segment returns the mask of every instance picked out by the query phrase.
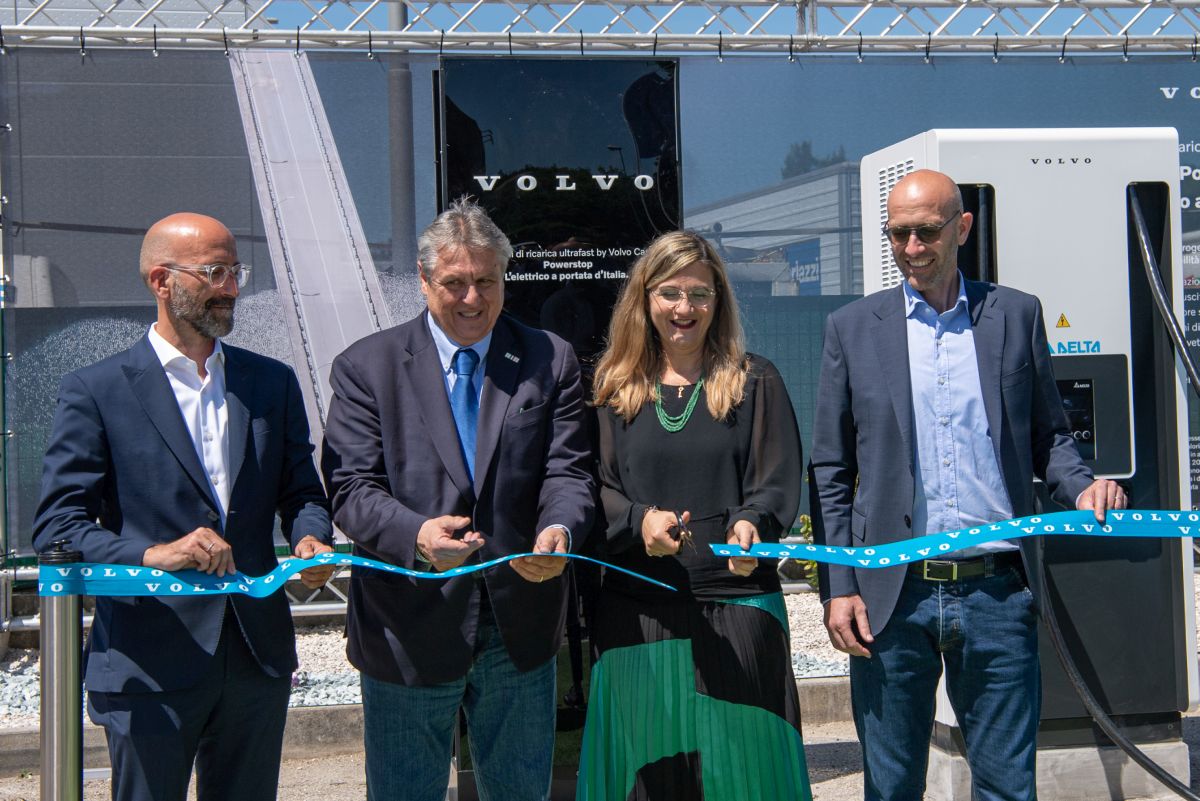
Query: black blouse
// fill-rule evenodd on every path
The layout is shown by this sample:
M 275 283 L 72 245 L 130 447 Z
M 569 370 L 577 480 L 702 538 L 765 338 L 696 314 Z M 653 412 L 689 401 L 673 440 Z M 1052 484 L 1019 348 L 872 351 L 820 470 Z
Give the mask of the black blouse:
M 726 559 L 713 556 L 709 544 L 726 542 L 727 532 L 738 519 L 754 523 L 763 542 L 775 542 L 794 522 L 801 498 L 801 445 L 795 417 L 782 377 L 770 361 L 751 354 L 744 400 L 723 422 L 711 419 L 702 389 L 693 412 L 682 431 L 669 433 L 660 424 L 652 401 L 628 423 L 608 406 L 600 410 L 600 470 L 602 504 L 607 522 L 608 560 L 676 587 L 675 594 L 610 570 L 604 578 L 606 589 L 657 601 L 736 597 L 778 591 L 780 587 L 774 560 L 763 560 L 749 577 L 736 576 L 728 570 Z M 685 544 L 679 554 L 669 557 L 647 557 L 641 535 L 641 522 L 648 506 L 674 511 L 690 510 L 693 545 Z M 668 414 L 680 415 L 695 389 L 688 385 L 679 398 L 678 387 L 663 386 L 663 407 Z

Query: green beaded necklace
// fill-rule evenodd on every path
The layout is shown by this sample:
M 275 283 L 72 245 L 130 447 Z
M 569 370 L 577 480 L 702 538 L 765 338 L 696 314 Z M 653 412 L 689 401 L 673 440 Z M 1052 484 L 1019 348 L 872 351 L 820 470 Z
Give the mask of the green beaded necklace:
M 662 404 L 662 385 L 661 380 L 656 382 L 656 389 L 655 406 L 658 420 L 663 429 L 670 433 L 676 433 L 685 427 L 692 414 L 704 382 L 703 373 L 695 385 L 693 393 L 682 413 L 678 415 L 671 415 L 666 413 Z

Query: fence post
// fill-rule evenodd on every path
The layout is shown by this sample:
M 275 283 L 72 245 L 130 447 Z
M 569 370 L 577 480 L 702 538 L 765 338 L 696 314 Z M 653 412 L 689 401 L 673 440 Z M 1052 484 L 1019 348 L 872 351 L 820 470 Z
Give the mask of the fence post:
M 40 597 L 41 637 L 40 689 L 41 693 L 41 797 L 43 801 L 82 801 L 82 687 L 81 676 L 82 642 L 81 597 L 77 595 Z M 60 542 L 39 557 L 40 565 L 63 565 L 80 562 L 83 555 Z

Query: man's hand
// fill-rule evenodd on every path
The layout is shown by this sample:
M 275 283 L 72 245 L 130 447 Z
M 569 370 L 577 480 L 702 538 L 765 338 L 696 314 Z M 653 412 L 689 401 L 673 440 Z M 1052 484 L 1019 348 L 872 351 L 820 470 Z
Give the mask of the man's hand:
M 143 553 L 142 564 L 147 567 L 169 571 L 188 569 L 197 569 L 207 574 L 215 574 L 220 577 L 236 572 L 231 545 L 213 530 L 206 527 L 200 527 L 173 542 L 152 546 Z
M 824 621 L 833 647 L 852 656 L 870 657 L 871 655 L 865 644 L 873 643 L 866 606 L 859 594 L 832 598 L 825 606 Z
M 1106 511 L 1110 509 L 1126 509 L 1128 501 L 1125 491 L 1117 482 L 1107 479 L 1096 479 L 1090 486 L 1081 493 L 1077 501 L 1077 510 L 1094 510 L 1095 518 L 1100 524 L 1104 524 Z
M 509 563 L 520 576 L 528 581 L 539 582 L 558 577 L 563 571 L 567 563 L 567 558 L 555 556 L 533 556 L 514 559 Z M 564 554 L 568 552 L 568 540 L 566 532 L 561 527 L 553 526 L 545 529 L 539 534 L 532 549 L 534 553 L 545 554 Z
M 455 538 L 455 532 L 471 524 L 470 518 L 463 516 L 444 515 L 439 517 L 426 520 L 418 532 L 416 545 L 418 550 L 433 566 L 435 570 L 442 572 L 462 565 L 469 556 L 482 547 L 485 541 L 484 537 L 478 531 L 469 531 L 460 539 Z
M 335 566 L 331 564 L 307 568 L 299 572 L 300 581 L 306 588 L 315 590 L 324 586 L 335 571 Z M 306 535 L 299 542 L 293 552 L 294 556 L 301 559 L 307 559 L 322 553 L 332 552 L 333 548 L 310 535 Z
M 744 550 L 749 550 L 753 544 L 761 542 L 757 529 L 753 524 L 745 520 L 737 520 L 727 535 L 727 545 L 738 545 Z M 728 568 L 731 573 L 741 576 L 749 576 L 757 566 L 758 560 L 752 557 L 729 557 L 728 562 Z
M 646 553 L 652 557 L 667 556 L 677 554 L 682 546 L 682 537 L 672 536 L 671 529 L 677 528 L 680 518 L 685 526 L 690 520 L 690 511 L 683 511 L 677 519 L 676 512 L 655 509 L 647 512 L 642 519 L 641 531 Z

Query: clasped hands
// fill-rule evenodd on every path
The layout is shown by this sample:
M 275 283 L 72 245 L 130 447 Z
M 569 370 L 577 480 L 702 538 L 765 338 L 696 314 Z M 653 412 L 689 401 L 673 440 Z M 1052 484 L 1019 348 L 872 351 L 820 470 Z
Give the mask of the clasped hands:
M 650 507 L 642 519 L 641 533 L 647 555 L 653 557 L 667 556 L 677 554 L 683 546 L 684 539 L 679 532 L 681 525 L 685 528 L 691 518 L 690 511 L 677 512 Z M 753 544 L 761 542 L 757 528 L 747 520 L 737 520 L 727 533 L 727 544 L 738 545 L 744 550 L 749 550 Z M 728 570 L 738 576 L 749 576 L 757 566 L 757 559 L 752 557 L 729 557 Z
M 426 521 L 418 531 L 416 545 L 418 554 L 431 564 L 435 570 L 442 572 L 461 566 L 469 556 L 481 548 L 486 540 L 479 531 L 468 530 L 460 538 L 456 533 L 472 524 L 467 516 L 444 515 Z M 526 556 L 509 561 L 509 565 L 525 580 L 537 583 L 558 577 L 565 568 L 567 559 L 550 554 L 566 554 L 568 550 L 568 538 L 564 529 L 551 525 L 539 533 L 531 550 L 540 556 Z
M 200 527 L 172 542 L 152 546 L 143 553 L 142 566 L 168 571 L 196 569 L 204 573 L 221 577 L 236 573 L 231 544 L 211 528 Z M 299 575 L 304 586 L 310 589 L 318 589 L 325 585 L 336 568 L 332 564 L 303 569 Z M 323 552 L 331 552 L 334 548 L 307 534 L 296 545 L 292 555 L 305 560 Z

